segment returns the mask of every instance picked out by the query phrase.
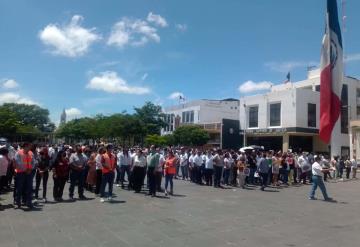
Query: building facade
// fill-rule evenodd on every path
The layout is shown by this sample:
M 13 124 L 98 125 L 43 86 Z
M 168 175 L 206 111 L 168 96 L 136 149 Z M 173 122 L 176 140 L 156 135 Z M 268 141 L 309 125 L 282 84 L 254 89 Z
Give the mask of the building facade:
M 272 87 L 270 92 L 261 95 L 247 96 L 240 99 L 240 125 L 243 132 L 245 132 L 245 141 L 246 145 L 260 145 L 268 149 L 287 151 L 289 149 L 299 152 L 300 151 L 329 153 L 331 147 L 323 142 L 319 139 L 320 110 L 320 79 L 318 71 L 310 71 L 307 79 L 303 81 L 278 85 Z M 350 155 L 349 121 L 357 119 L 360 113 L 360 80 L 345 76 L 341 98 L 342 103 L 341 114 L 341 136 L 336 142 L 342 155 Z
M 161 135 L 171 134 L 178 127 L 186 125 L 198 125 L 207 131 L 210 136 L 210 140 L 207 145 L 222 147 L 222 135 L 224 119 L 230 120 L 229 121 L 225 121 L 226 125 L 233 126 L 234 124 L 231 120 L 239 122 L 239 99 L 210 100 L 204 99 L 202 100 L 196 100 L 174 106 L 168 107 L 164 109 L 165 119 L 167 126 L 161 130 Z M 233 130 L 228 130 L 236 135 L 239 135 L 239 130 L 235 131 L 232 127 L 228 127 Z

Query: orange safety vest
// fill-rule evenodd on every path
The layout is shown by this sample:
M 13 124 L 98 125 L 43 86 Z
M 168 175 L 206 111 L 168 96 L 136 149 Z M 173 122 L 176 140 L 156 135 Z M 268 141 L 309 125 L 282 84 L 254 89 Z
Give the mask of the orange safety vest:
M 18 153 L 21 159 L 21 164 L 17 164 L 22 167 L 21 168 L 19 167 L 15 168 L 15 172 L 18 173 L 22 173 L 27 171 L 25 170 L 31 170 L 32 168 L 32 164 L 33 154 L 30 150 L 27 154 L 25 154 L 23 149 L 22 149 L 18 151 Z
M 109 167 L 111 168 L 107 168 L 103 166 L 102 171 L 103 174 L 111 172 L 115 170 L 115 156 L 113 155 L 112 154 L 110 158 L 107 153 L 103 154 L 103 157 L 105 164 Z
M 165 166 L 166 166 L 165 170 L 165 174 L 174 174 L 172 175 L 176 174 L 176 168 L 175 164 L 176 160 L 176 157 L 173 157 L 173 158 L 166 160 Z

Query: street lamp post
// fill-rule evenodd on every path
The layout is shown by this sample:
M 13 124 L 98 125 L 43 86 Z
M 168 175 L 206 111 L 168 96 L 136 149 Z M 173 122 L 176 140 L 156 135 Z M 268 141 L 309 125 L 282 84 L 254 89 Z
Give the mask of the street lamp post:
M 245 148 L 246 144 L 246 130 L 247 126 L 246 128 L 247 124 L 247 110 L 245 102 L 243 105 L 244 109 L 244 118 L 243 133 L 243 145 Z

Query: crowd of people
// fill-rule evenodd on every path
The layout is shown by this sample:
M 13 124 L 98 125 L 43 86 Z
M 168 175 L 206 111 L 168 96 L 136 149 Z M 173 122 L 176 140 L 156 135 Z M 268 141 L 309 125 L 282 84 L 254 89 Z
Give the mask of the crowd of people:
M 348 157 L 330 157 L 305 153 L 281 152 L 254 150 L 239 151 L 215 149 L 175 148 L 171 147 L 161 148 L 154 146 L 147 148 L 129 148 L 120 147 L 110 144 L 95 146 L 73 145 L 37 145 L 26 142 L 20 145 L 6 143 L 0 146 L 0 191 L 10 190 L 14 179 L 13 199 L 15 209 L 24 206 L 32 208 L 35 200 L 40 200 L 39 193 L 41 186 L 43 203 L 47 201 L 47 187 L 49 176 L 53 178 L 53 199 L 57 202 L 63 201 L 64 190 L 66 183 L 70 182 L 68 194 L 69 200 L 73 200 L 76 186 L 79 200 L 85 200 L 84 189 L 93 192 L 102 202 L 113 200 L 113 185 L 139 193 L 146 187 L 149 196 L 154 197 L 160 192 L 167 196 L 174 194 L 174 179 L 182 179 L 195 184 L 220 188 L 233 186 L 243 188 L 254 185 L 259 185 L 261 190 L 265 190 L 267 186 L 277 187 L 312 183 L 309 199 L 315 199 L 315 191 L 318 186 L 321 190 L 325 200 L 330 200 L 323 181 L 343 179 L 344 171 L 347 179 L 355 178 L 358 165 L 354 157 L 351 161 Z

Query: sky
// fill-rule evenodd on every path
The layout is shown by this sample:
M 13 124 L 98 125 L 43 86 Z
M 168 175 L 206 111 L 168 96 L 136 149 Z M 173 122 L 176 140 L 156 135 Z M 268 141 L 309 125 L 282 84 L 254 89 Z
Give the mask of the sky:
M 178 104 L 180 95 L 187 100 L 235 98 L 260 92 L 273 84 L 283 83 L 289 71 L 293 82 L 306 79 L 307 67 L 319 65 L 321 44 L 325 26 L 325 0 L 271 0 L 228 0 L 224 1 L 210 0 L 75 0 L 52 1 L 46 0 L 0 0 L 0 102 L 33 103 L 49 109 L 51 120 L 58 124 L 61 113 L 65 108 L 69 118 L 107 114 L 125 111 L 132 113 L 134 107 L 142 106 L 147 100 L 165 106 Z M 345 51 L 347 59 L 345 70 L 347 75 L 360 78 L 360 0 L 347 0 L 345 9 L 346 19 L 346 33 L 343 29 Z

